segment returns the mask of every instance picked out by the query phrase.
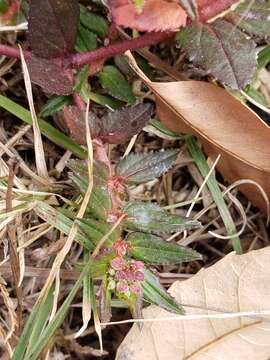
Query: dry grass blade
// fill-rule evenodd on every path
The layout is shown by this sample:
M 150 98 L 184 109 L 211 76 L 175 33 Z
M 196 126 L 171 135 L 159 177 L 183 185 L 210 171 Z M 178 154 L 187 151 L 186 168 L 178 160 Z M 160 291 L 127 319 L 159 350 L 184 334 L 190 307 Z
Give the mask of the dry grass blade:
M 34 143 L 36 163 L 37 171 L 38 175 L 46 179 L 49 179 L 46 163 L 41 134 L 39 127 L 37 118 L 34 106 L 32 90 L 31 82 L 29 72 L 24 57 L 22 49 L 20 47 L 21 62 L 22 60 L 22 67 L 27 95 L 29 105 L 33 123 L 34 139 Z
M 16 329 L 16 333 L 19 334 L 21 329 L 22 321 L 22 309 L 23 293 L 20 284 L 21 275 L 20 262 L 17 250 L 17 241 L 15 221 L 13 219 L 7 226 L 7 232 L 8 236 L 9 248 L 10 260 L 13 278 L 14 288 L 15 286 L 15 291 L 18 303 L 17 308 L 17 323 L 18 327 Z M 6 195 L 6 212 L 11 212 L 13 205 L 12 200 L 13 195 L 12 192 L 13 183 L 17 168 L 17 163 L 14 159 L 10 159 L 8 164 L 9 168 L 8 185 Z

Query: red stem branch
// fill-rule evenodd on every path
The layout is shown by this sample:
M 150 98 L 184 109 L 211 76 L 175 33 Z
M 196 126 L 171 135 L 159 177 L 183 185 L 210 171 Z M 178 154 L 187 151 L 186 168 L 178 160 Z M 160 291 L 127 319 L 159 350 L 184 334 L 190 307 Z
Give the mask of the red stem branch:
M 0 44 L 0 55 L 3 55 L 9 57 L 20 59 L 20 52 L 18 48 L 10 47 L 12 46 L 4 45 Z M 25 58 L 29 58 L 31 57 L 31 53 L 28 51 L 24 51 L 24 54 Z
M 158 32 L 154 33 L 148 33 L 139 37 L 130 40 L 126 40 L 109 45 L 105 47 L 100 48 L 96 50 L 78 54 L 73 55 L 70 60 L 73 67 L 80 67 L 86 64 L 89 64 L 99 60 L 105 60 L 119 54 L 121 54 L 128 50 L 133 50 L 157 44 L 165 40 L 166 40 L 174 35 L 174 33 L 167 33 Z

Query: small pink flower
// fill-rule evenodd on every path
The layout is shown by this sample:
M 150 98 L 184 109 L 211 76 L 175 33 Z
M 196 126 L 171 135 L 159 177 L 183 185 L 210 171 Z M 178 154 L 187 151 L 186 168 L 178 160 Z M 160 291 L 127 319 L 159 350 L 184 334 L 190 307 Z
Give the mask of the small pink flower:
M 120 271 L 122 270 L 118 271 L 117 271 L 115 275 L 115 279 L 118 280 L 125 280 L 127 279 L 127 275 L 125 271 Z
M 142 261 L 138 261 L 132 260 L 133 261 L 137 264 L 136 265 L 137 270 L 144 270 L 144 263 Z
M 139 281 L 143 281 L 144 279 L 144 273 L 140 271 L 136 271 L 134 275 L 135 278 L 133 279 Z
M 126 279 L 130 281 L 134 281 L 136 279 L 135 274 L 133 271 L 126 271 Z
M 141 295 L 141 288 L 138 284 L 134 283 L 135 284 L 130 285 L 130 291 L 136 295 L 138 296 Z
M 121 257 L 125 256 L 127 252 L 129 247 L 127 243 L 124 240 L 120 239 L 118 240 L 113 244 L 113 248 L 116 252 L 119 257 Z
M 113 269 L 118 271 L 119 270 L 123 270 L 124 266 L 125 268 L 126 262 L 123 258 L 119 257 L 117 257 L 113 259 L 110 264 Z
M 128 282 L 121 280 L 123 281 L 119 281 L 116 286 L 116 290 L 119 292 L 124 293 L 129 293 L 129 287 L 127 283 Z

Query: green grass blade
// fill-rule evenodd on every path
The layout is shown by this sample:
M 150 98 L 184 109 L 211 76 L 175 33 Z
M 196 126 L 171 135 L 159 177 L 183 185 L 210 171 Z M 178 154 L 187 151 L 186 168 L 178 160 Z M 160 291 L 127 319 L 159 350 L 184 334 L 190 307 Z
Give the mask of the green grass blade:
M 233 220 L 227 206 L 225 202 L 218 184 L 213 174 L 211 174 L 207 182 L 207 185 L 214 201 L 215 202 L 225 226 L 229 236 L 234 235 L 237 231 Z M 205 157 L 203 153 L 199 147 L 194 137 L 190 136 L 186 140 L 189 151 L 199 170 L 204 178 L 207 176 L 210 170 Z M 233 237 L 231 241 L 234 250 L 238 253 L 242 253 L 242 249 L 241 244 L 239 237 Z
M 23 360 L 34 360 L 38 359 L 39 355 L 54 334 L 57 329 L 63 322 L 70 305 L 75 297 L 82 283 L 84 278 L 88 275 L 91 265 L 91 260 L 86 264 L 86 265 L 81 273 L 79 278 L 74 285 L 69 294 L 55 315 L 55 316 L 42 333 L 39 338 L 29 355 Z
M 63 148 L 72 152 L 73 154 L 82 159 L 87 159 L 87 152 L 68 137 L 48 123 L 41 119 L 38 120 L 41 133 L 53 142 L 59 146 Z M 21 120 L 28 124 L 32 125 L 32 120 L 30 112 L 23 107 L 17 104 L 11 100 L 1 95 L 0 96 L 0 106 Z
M 38 339 L 48 317 L 49 312 L 51 308 L 53 299 L 53 287 L 49 292 L 47 297 L 41 302 L 37 302 L 34 306 L 28 319 L 12 357 L 12 360 L 23 360 L 25 352 L 27 348 L 31 348 L 30 345 L 33 346 Z

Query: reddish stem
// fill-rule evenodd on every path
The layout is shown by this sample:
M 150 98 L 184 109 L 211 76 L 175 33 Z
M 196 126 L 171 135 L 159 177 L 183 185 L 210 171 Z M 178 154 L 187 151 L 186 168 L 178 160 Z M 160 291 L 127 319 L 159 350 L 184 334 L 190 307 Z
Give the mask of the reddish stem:
M 202 21 L 207 21 L 207 20 L 212 18 L 221 13 L 235 3 L 239 2 L 239 0 L 220 0 L 218 1 L 210 1 L 207 3 L 205 3 L 203 7 L 199 9 L 200 19 Z
M 72 66 L 76 67 L 80 67 L 86 64 L 92 63 L 98 60 L 105 60 L 118 54 L 123 53 L 128 50 L 133 50 L 144 47 L 157 44 L 165 40 L 166 40 L 174 35 L 174 33 L 157 32 L 155 33 L 148 33 L 139 37 L 130 40 L 126 40 L 109 45 L 105 47 L 100 48 L 96 50 L 78 54 L 73 55 L 70 60 Z
M 0 55 L 3 55 L 9 57 L 20 59 L 20 52 L 18 48 L 16 48 L 6 45 L 1 45 L 0 43 Z M 24 51 L 24 55 L 26 59 L 31 57 L 31 53 L 28 51 Z

